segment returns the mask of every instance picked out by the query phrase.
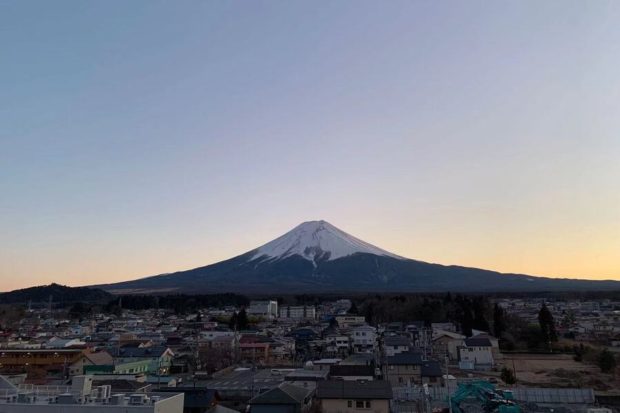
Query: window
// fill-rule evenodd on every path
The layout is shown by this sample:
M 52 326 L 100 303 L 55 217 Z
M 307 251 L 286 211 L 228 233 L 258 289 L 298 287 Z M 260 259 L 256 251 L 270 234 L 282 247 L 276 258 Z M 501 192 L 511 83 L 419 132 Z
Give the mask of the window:
M 371 408 L 371 403 L 370 401 L 366 401 L 365 403 L 365 407 L 368 409 Z
M 347 402 L 347 406 L 348 408 L 352 408 L 353 401 L 352 400 L 348 400 Z
M 364 408 L 364 402 L 362 401 L 358 401 L 360 400 L 356 401 L 356 408 Z

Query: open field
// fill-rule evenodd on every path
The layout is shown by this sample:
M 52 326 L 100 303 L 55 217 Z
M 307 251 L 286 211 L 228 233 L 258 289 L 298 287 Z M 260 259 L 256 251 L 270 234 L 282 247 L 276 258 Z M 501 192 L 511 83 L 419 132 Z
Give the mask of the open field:
M 518 383 L 536 387 L 589 387 L 599 391 L 606 391 L 620 389 L 620 381 L 609 374 L 603 374 L 597 366 L 575 361 L 571 355 L 559 354 L 504 354 L 503 365 L 515 369 Z

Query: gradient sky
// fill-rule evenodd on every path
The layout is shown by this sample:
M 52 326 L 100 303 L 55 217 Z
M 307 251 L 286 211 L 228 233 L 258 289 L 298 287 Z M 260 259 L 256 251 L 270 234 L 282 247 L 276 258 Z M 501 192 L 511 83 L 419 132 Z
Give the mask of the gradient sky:
M 251 250 L 307 220 L 324 219 L 358 237 L 400 255 L 427 261 L 538 275 L 620 279 L 620 1 L 360 1 L 44 1 L 0 0 L 0 291 L 55 281 L 71 285 L 111 282 L 205 265 Z

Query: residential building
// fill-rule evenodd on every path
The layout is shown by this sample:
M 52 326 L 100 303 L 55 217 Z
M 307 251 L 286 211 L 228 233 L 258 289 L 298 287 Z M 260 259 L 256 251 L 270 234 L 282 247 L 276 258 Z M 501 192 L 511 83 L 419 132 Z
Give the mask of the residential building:
M 264 300 L 262 301 L 251 301 L 249 306 L 246 310 L 247 315 L 259 316 L 271 319 L 278 317 L 278 305 L 277 301 L 271 300 Z
M 307 306 L 290 306 L 280 307 L 279 312 L 279 317 L 282 318 L 294 320 L 316 320 L 316 310 L 314 306 Z
M 392 389 L 389 382 L 383 381 L 356 381 L 330 380 L 317 383 L 316 399 L 320 405 L 322 413 L 390 413 L 390 401 L 392 398 Z
M 412 344 L 411 339 L 407 337 L 403 336 L 386 336 L 383 341 L 383 348 L 385 356 L 392 356 L 401 353 L 410 351 Z
M 377 339 L 376 328 L 368 325 L 364 325 L 362 326 L 355 327 L 351 329 L 352 344 L 354 349 L 358 352 L 372 352 L 376 349 Z
M 312 402 L 312 397 L 314 393 L 313 389 L 296 386 L 285 382 L 276 387 L 254 397 L 249 402 L 252 413 L 304 413 L 308 411 Z
M 409 352 L 407 353 L 401 353 L 386 357 L 383 369 L 384 378 L 389 381 L 392 386 L 417 385 L 422 384 L 422 368 L 424 361 L 420 353 Z
M 160 413 L 183 413 L 184 397 L 183 393 L 151 393 L 111 394 L 111 386 L 92 386 L 92 376 L 74 376 L 71 386 L 39 386 L 17 387 L 8 382 L 4 377 L 0 376 L 0 388 L 4 397 L 0 398 L 0 410 L 4 413 Z
M 488 338 L 478 338 L 472 337 L 464 340 L 464 345 L 458 348 L 459 360 L 459 368 L 469 370 L 484 370 L 492 368 L 494 364 L 494 361 L 492 351 L 492 344 Z
M 361 325 L 366 323 L 365 316 L 349 315 L 339 315 L 335 317 L 337 323 L 339 327 L 344 328 L 357 325 Z
M 348 380 L 350 381 L 367 380 L 367 381 L 374 380 L 375 376 L 375 368 L 370 365 L 331 365 L 329 375 L 331 379 Z

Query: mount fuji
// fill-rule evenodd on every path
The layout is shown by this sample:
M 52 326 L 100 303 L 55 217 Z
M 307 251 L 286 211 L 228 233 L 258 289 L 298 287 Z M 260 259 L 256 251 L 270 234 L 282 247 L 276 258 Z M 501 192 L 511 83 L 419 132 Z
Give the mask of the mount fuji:
M 359 292 L 440 292 L 445 291 L 464 292 L 538 291 L 591 290 L 620 289 L 620 282 L 549 278 L 515 274 L 506 274 L 474 268 L 433 264 L 402 257 L 365 242 L 322 220 L 304 222 L 285 234 L 251 251 L 230 259 L 206 266 L 179 272 L 148 277 L 120 283 L 96 286 L 116 294 L 159 293 L 182 293 L 229 292 L 256 293 L 286 293 L 331 292 L 336 293 Z

